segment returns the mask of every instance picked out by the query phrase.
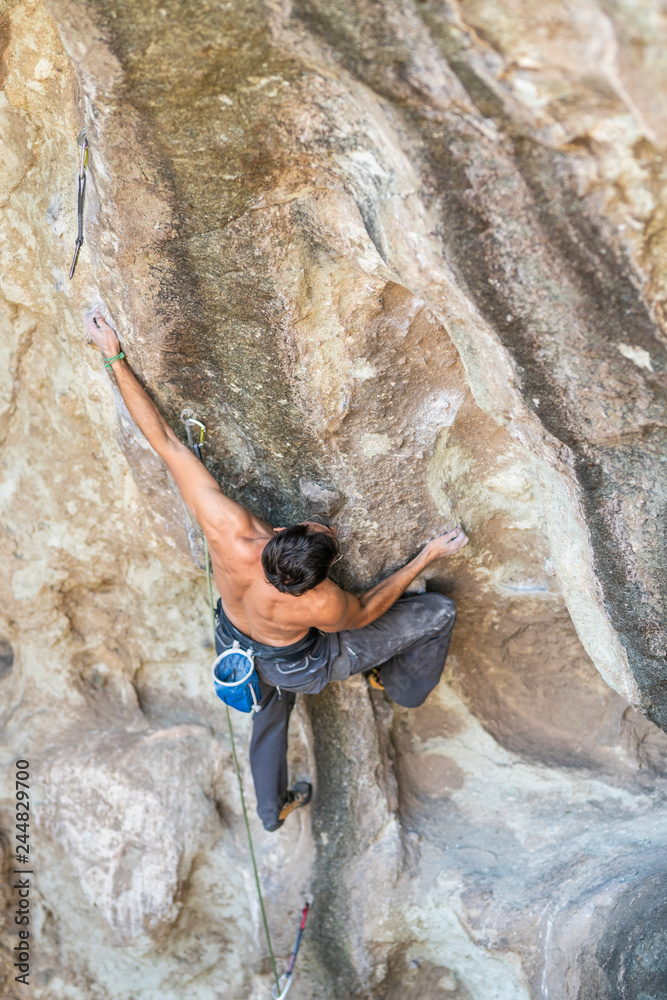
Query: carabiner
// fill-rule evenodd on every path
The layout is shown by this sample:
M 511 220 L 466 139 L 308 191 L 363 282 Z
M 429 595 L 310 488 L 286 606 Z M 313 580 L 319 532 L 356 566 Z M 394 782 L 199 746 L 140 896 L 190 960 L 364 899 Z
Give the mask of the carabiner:
M 287 994 L 292 982 L 292 974 L 285 972 L 279 979 L 278 983 L 272 987 L 272 997 L 276 1000 L 282 1000 Z M 276 993 L 276 989 L 281 989 L 281 993 Z M 284 989 L 282 986 L 284 980 L 285 984 Z
M 195 448 L 195 442 L 192 434 L 191 427 L 196 426 L 200 428 L 198 447 L 203 444 L 206 431 L 205 425 L 195 417 L 195 411 L 190 408 L 185 408 L 181 413 L 180 418 L 185 426 L 188 439 L 189 446 L 193 451 Z
M 83 178 L 85 170 L 87 166 L 88 152 L 88 141 L 86 137 L 86 131 L 84 128 L 79 134 L 77 138 L 77 143 L 81 148 L 80 172 L 79 177 Z

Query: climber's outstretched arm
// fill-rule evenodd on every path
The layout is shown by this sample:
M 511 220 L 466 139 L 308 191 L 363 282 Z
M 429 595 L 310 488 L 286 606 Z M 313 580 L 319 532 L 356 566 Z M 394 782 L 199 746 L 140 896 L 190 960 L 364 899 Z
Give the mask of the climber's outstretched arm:
M 184 500 L 195 518 L 210 538 L 218 533 L 243 533 L 249 528 L 252 516 L 247 509 L 223 494 L 219 486 L 200 460 L 181 442 L 138 381 L 125 361 L 120 360 L 113 363 L 113 371 L 120 391 L 131 415 L 151 446 L 163 458 L 174 478 Z M 84 315 L 85 330 L 107 358 L 120 354 L 120 345 L 116 334 L 108 324 L 98 311 Z

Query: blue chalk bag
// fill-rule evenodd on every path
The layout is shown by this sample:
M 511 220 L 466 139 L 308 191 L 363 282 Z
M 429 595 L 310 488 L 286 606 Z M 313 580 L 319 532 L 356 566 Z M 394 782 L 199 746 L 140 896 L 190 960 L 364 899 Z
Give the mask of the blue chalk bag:
M 217 696 L 227 705 L 245 713 L 260 711 L 261 690 L 255 666 L 255 655 L 252 649 L 246 650 L 235 640 L 232 646 L 217 657 L 212 666 L 214 685 Z

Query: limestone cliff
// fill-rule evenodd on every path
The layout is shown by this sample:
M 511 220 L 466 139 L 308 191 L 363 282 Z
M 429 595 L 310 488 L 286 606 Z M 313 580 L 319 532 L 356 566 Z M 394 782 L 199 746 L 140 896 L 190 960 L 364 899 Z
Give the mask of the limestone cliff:
M 424 707 L 408 713 L 354 680 L 299 702 L 292 735 L 292 774 L 314 780 L 314 803 L 273 836 L 254 826 L 277 953 L 288 956 L 304 892 L 315 900 L 292 997 L 496 1000 L 665 998 L 663 918 L 667 827 L 664 544 L 665 474 L 665 16 L 659 0 L 549 0 L 538 7 L 519 0 L 293 0 L 132 4 L 123 0 L 0 1 L 0 239 L 1 639 L 5 868 L 12 869 L 12 761 L 28 757 L 34 770 L 34 998 L 268 997 L 270 983 L 222 712 L 210 689 L 208 611 L 197 536 L 164 468 L 137 431 L 82 329 L 81 312 L 100 297 L 136 370 L 176 429 L 182 408 L 191 406 L 208 425 L 207 463 L 226 491 L 278 525 L 319 509 L 334 514 L 346 555 L 338 580 L 359 589 L 406 561 L 423 541 L 460 517 L 471 544 L 422 582 L 455 598 L 460 613 L 445 680 Z M 84 248 L 72 283 L 67 278 L 76 229 L 77 132 L 85 126 L 90 143 Z M 12 997 L 13 897 L 8 889 L 1 955 Z

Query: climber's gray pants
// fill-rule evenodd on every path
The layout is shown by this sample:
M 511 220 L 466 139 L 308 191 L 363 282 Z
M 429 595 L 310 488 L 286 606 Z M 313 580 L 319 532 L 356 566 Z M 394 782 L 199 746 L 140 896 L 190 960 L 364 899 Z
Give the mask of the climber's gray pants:
M 402 596 L 388 611 L 371 624 L 359 629 L 339 632 L 339 651 L 332 663 L 330 680 L 341 680 L 351 675 L 377 667 L 388 696 L 399 705 L 410 708 L 419 706 L 438 683 L 443 670 L 456 617 L 455 605 L 451 599 L 436 593 Z M 258 813 L 267 830 L 277 829 L 278 815 L 287 797 L 288 782 L 286 752 L 289 717 L 297 695 L 281 686 L 280 691 L 262 681 L 261 711 L 254 715 L 250 754 L 250 761 L 256 792 Z

